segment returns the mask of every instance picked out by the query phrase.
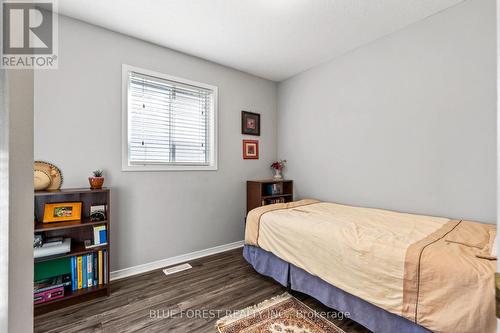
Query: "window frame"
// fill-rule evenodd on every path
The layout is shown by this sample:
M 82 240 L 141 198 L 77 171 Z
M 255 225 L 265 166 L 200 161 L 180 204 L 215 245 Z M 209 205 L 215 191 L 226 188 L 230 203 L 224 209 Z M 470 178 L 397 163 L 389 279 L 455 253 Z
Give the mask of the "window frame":
M 173 76 L 158 72 L 125 64 L 122 64 L 122 171 L 214 171 L 218 170 L 218 87 L 211 85 L 182 78 Z M 172 164 L 168 163 L 132 164 L 129 161 L 128 147 L 129 141 L 129 121 L 128 117 L 129 91 L 129 87 L 128 80 L 130 72 L 136 72 L 145 75 L 189 85 L 206 89 L 213 91 L 213 116 L 209 124 L 209 138 L 213 143 L 211 146 L 212 150 L 211 154 L 211 158 L 208 164 L 204 165 L 184 163 L 178 163 Z

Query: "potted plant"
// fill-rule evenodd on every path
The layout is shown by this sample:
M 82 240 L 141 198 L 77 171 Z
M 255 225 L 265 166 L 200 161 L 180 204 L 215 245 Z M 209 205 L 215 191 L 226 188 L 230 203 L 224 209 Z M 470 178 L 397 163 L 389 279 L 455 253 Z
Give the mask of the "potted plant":
M 284 168 L 287 161 L 285 160 L 279 160 L 277 161 L 272 163 L 271 166 L 275 173 L 273 177 L 274 180 L 281 180 L 283 179 L 282 172 L 283 168 Z
M 99 169 L 93 171 L 93 177 L 89 177 L 88 179 L 89 179 L 90 188 L 93 189 L 101 189 L 104 183 L 103 170 Z

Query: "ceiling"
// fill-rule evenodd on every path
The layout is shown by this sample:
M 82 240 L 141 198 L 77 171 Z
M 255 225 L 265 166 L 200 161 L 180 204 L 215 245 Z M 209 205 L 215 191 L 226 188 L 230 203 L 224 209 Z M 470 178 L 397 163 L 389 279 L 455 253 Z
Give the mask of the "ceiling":
M 384 36 L 465 0 L 163 0 L 64 0 L 59 2 L 59 12 L 66 15 L 128 35 L 275 81 L 280 81 L 327 61 L 359 46 Z

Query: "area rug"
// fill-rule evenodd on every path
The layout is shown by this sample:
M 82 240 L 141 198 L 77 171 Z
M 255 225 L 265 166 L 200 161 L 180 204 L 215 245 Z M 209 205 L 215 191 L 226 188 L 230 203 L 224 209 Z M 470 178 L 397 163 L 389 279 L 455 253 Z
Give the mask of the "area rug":
M 345 333 L 344 331 L 298 300 L 289 294 L 284 292 L 284 294 L 263 302 L 257 305 L 241 310 L 227 316 L 217 321 L 216 327 L 220 333 Z

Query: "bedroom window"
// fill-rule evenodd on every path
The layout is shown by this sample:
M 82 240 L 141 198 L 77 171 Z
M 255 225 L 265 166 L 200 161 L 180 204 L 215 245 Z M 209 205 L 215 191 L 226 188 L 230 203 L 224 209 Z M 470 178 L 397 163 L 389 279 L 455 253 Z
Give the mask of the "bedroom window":
M 124 171 L 196 170 L 217 170 L 217 87 L 166 75 L 130 66 L 124 64 L 123 69 L 123 110 L 123 154 L 122 167 Z

